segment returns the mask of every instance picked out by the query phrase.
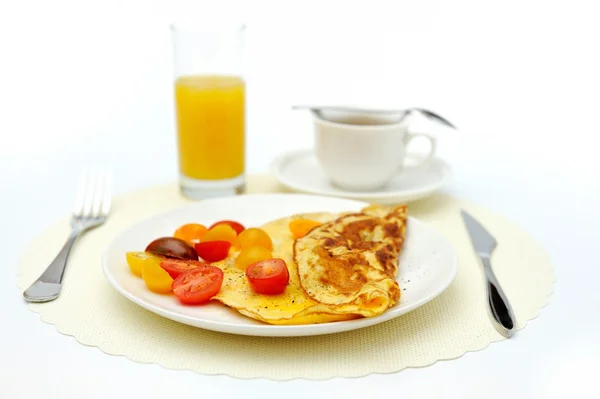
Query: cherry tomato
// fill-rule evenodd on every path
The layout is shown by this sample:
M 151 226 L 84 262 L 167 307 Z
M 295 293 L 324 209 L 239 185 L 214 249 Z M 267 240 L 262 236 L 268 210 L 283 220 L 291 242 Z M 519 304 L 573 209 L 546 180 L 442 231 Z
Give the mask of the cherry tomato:
M 201 261 L 189 261 L 173 259 L 167 259 L 160 262 L 160 267 L 167 271 L 172 278 L 175 279 L 185 272 L 192 270 L 196 268 L 206 266 L 207 264 Z
M 224 259 L 228 256 L 231 245 L 228 241 L 210 241 L 208 242 L 203 242 L 195 244 L 195 248 L 200 257 L 205 260 L 209 262 L 216 262 Z
M 234 229 L 230 226 L 226 224 L 220 224 L 208 230 L 208 232 L 203 236 L 202 242 L 219 241 L 226 241 L 230 243 L 230 244 L 234 242 L 237 236 L 237 234 Z
M 251 247 L 256 246 L 260 246 L 265 248 L 271 251 L 273 250 L 273 245 L 271 239 L 264 230 L 257 228 L 250 228 L 243 231 L 237 238 L 234 243 L 234 246 L 242 250 Z
M 171 291 L 171 284 L 173 283 L 173 279 L 165 270 L 160 267 L 158 263 L 150 262 L 146 262 L 142 269 L 142 277 L 148 288 L 152 291 L 160 293 L 167 293 Z
M 126 260 L 133 274 L 139 277 L 143 276 L 142 275 L 142 269 L 144 265 L 148 262 L 153 262 L 159 264 L 165 258 L 146 252 L 126 252 Z
M 227 220 L 224 220 L 217 222 L 210 226 L 211 229 L 216 226 L 224 224 L 228 225 L 233 228 L 237 235 L 238 235 L 243 231 L 245 230 L 245 227 L 241 224 L 235 221 Z
M 246 275 L 250 285 L 254 291 L 261 294 L 272 295 L 279 294 L 285 291 L 285 289 L 289 282 L 289 272 L 286 264 L 283 259 L 275 258 L 258 262 L 251 265 L 246 269 Z
M 172 237 L 161 237 L 150 243 L 145 250 L 156 255 L 179 259 L 192 260 L 197 260 L 198 256 L 193 247 L 184 240 Z
M 206 266 L 197 268 L 181 274 L 177 279 L 173 281 L 172 286 L 174 293 L 181 302 L 185 304 L 199 304 L 207 302 L 215 295 L 219 292 L 223 281 L 223 271 L 215 266 Z
M 304 219 L 298 219 L 290 222 L 289 227 L 291 232 L 295 238 L 301 238 L 303 237 L 314 228 L 321 225 L 322 223 L 316 221 Z
M 272 258 L 272 253 L 268 249 L 258 246 L 254 246 L 242 250 L 239 254 L 235 261 L 235 266 L 239 269 L 245 271 L 248 266 L 254 263 Z
M 176 230 L 173 237 L 181 239 L 189 243 L 195 243 L 199 242 L 208 230 L 204 225 L 191 223 L 183 225 Z

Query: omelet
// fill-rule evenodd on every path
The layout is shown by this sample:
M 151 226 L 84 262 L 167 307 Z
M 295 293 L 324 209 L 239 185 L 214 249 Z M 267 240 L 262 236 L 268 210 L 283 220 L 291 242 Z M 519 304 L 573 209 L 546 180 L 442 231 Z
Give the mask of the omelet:
M 261 226 L 273 240 L 273 257 L 284 259 L 291 277 L 284 293 L 277 295 L 256 294 L 250 286 L 244 271 L 234 267 L 239 252 L 231 254 L 226 260 L 212 264 L 224 270 L 224 279 L 220 292 L 213 298 L 251 318 L 272 324 L 309 324 L 348 320 L 380 314 L 399 300 L 400 290 L 395 280 L 398 258 L 406 230 L 406 207 L 388 209 L 373 205 L 356 214 L 319 213 L 296 215 L 276 220 Z M 295 240 L 289 228 L 289 222 L 299 218 L 317 221 L 323 224 L 314 228 L 303 238 Z
M 339 314 L 355 314 L 367 317 L 379 315 L 399 301 L 400 291 L 396 278 L 398 269 L 398 258 L 404 242 L 406 231 L 407 209 L 405 205 L 389 208 L 374 205 L 363 209 L 361 213 L 345 215 L 315 228 L 304 237 L 296 240 L 294 246 L 294 260 L 297 265 L 301 287 L 310 299 L 329 307 L 329 312 Z

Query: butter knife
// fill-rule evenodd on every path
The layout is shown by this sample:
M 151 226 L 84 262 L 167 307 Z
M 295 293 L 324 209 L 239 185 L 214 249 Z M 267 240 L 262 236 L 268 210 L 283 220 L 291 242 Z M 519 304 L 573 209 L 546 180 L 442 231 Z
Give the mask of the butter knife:
M 476 253 L 480 259 L 483 267 L 486 283 L 488 302 L 494 321 L 494 325 L 498 331 L 507 338 L 513 336 L 515 325 L 515 317 L 511 306 L 496 277 L 491 264 L 491 255 L 497 245 L 495 238 L 474 218 L 469 214 L 463 210 L 461 210 L 462 217 L 467 229 L 471 242 Z

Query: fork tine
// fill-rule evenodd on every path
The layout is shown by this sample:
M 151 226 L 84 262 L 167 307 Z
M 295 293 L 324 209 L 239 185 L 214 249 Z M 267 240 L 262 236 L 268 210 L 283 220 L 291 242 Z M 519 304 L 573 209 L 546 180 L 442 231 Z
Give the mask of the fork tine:
M 88 172 L 88 182 L 85 194 L 84 207 L 82 215 L 84 217 L 88 217 L 92 215 L 93 208 L 94 192 L 96 188 L 97 174 L 97 170 L 94 168 Z
M 73 212 L 74 216 L 82 216 L 83 214 L 85 199 L 85 195 L 87 186 L 88 176 L 88 172 L 85 168 L 81 171 L 78 188 L 77 195 Z
M 101 209 L 102 204 L 105 178 L 104 174 L 101 170 L 97 172 L 97 179 L 96 179 L 94 192 L 92 204 L 92 212 L 91 217 L 99 217 Z
M 103 198 L 102 199 L 101 215 L 106 217 L 109 214 L 111 206 L 111 197 L 112 181 L 110 172 L 107 171 L 105 174 Z

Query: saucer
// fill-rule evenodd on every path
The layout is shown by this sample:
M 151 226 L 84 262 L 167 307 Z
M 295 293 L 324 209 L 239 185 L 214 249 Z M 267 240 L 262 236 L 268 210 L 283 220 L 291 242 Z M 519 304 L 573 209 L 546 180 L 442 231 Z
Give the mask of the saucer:
M 329 179 L 321 167 L 313 150 L 299 150 L 285 153 L 276 158 L 271 165 L 272 172 L 278 181 L 291 190 L 313 194 L 356 199 L 374 203 L 386 204 L 403 203 L 417 200 L 432 194 L 439 189 L 451 179 L 451 167 L 439 157 L 435 157 L 425 165 L 408 168 L 400 172 L 385 186 L 375 191 L 351 191 L 335 186 Z M 416 154 L 407 154 L 407 164 L 417 163 L 420 156 Z

